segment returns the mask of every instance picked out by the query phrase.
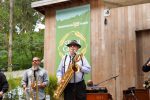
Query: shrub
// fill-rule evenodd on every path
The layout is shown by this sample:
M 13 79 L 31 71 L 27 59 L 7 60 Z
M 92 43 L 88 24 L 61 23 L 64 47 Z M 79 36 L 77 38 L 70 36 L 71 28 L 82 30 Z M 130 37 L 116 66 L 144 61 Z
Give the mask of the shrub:
M 18 98 L 21 97 L 21 95 L 17 94 L 19 93 L 19 89 L 22 89 L 18 86 L 20 86 L 21 78 L 22 77 L 18 78 L 12 78 L 12 76 L 9 80 L 8 78 L 9 90 L 5 95 L 4 93 L 4 97 L 3 100 L 13 100 L 11 99 L 16 100 L 20 99 Z M 21 91 L 20 90 L 20 92 L 21 92 Z M 22 96 L 23 97 L 23 94 Z
M 57 79 L 55 75 L 50 75 L 49 78 L 50 83 L 49 84 L 46 88 L 45 91 L 46 89 L 46 94 L 50 95 L 50 100 L 55 100 L 57 99 L 53 98 L 53 95 L 55 90 L 57 86 Z M 21 85 L 21 79 L 23 78 L 19 77 L 21 78 L 11 78 L 8 80 L 9 86 L 9 90 L 12 90 L 16 88 Z
M 50 94 L 50 100 L 55 100 L 55 98 L 53 98 L 54 90 L 56 89 L 57 85 L 57 80 L 56 76 L 52 75 L 50 75 L 49 78 L 50 83 L 49 84 L 47 88 L 46 87 L 46 92 L 49 96 Z
M 20 87 L 21 81 L 21 77 L 17 78 L 11 78 L 8 80 L 9 86 L 9 90 L 11 90 L 17 88 L 19 85 Z

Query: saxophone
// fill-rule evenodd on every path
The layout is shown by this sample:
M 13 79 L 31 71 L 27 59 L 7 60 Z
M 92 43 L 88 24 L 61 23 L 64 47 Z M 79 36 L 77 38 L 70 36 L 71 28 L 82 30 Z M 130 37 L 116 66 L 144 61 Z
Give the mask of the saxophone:
M 69 65 L 68 69 L 65 73 L 61 80 L 60 79 L 60 84 L 59 82 L 58 86 L 54 92 L 54 96 L 53 97 L 57 99 L 60 98 L 60 97 L 64 90 L 67 85 L 72 77 L 74 72 L 73 67 L 76 67 L 77 71 L 80 71 L 80 69 L 78 65 L 75 63 L 77 62 L 82 58 L 83 54 L 79 54 L 75 55 L 75 56 L 73 60 L 72 64 Z
M 33 74 L 32 76 L 32 81 L 30 89 L 30 100 L 39 100 L 38 95 L 38 81 L 37 76 L 36 78 Z M 34 94 L 34 89 L 36 92 L 36 94 Z

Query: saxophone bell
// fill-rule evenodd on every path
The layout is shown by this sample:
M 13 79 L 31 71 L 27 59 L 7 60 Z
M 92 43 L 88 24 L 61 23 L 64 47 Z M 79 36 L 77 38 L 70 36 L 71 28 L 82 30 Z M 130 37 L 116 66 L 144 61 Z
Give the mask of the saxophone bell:
M 77 54 L 74 58 L 74 62 L 78 62 L 80 59 L 81 61 L 81 59 L 83 56 L 83 54 Z
M 81 69 L 79 65 L 77 63 L 76 65 L 72 67 L 72 70 L 75 72 L 80 72 L 80 68 Z
M 74 59 L 75 62 L 77 62 L 81 60 L 83 56 L 82 52 L 81 54 L 76 55 Z M 81 69 L 79 65 L 77 64 L 76 63 L 74 67 L 73 65 L 73 70 L 76 72 L 80 72 Z

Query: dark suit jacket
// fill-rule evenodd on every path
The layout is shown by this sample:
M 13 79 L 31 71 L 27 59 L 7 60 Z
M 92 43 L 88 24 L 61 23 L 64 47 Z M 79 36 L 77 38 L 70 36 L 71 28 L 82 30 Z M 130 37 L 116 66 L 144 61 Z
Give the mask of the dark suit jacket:
M 5 75 L 1 72 L 0 73 L 0 91 L 2 91 L 4 93 L 8 91 L 8 86 L 9 88 L 8 81 L 6 79 Z M 0 100 L 2 100 L 2 97 L 0 97 Z
M 150 66 L 147 66 L 147 64 L 150 60 L 150 57 L 144 65 L 143 65 L 142 69 L 145 73 L 146 72 L 150 71 Z

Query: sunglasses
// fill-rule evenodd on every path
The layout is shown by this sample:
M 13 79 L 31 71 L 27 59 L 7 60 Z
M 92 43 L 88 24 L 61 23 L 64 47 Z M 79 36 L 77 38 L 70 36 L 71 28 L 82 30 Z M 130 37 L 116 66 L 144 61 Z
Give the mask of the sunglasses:
M 71 46 L 75 47 L 79 47 L 77 45 L 73 44 L 68 47 L 73 47 Z
M 38 62 L 40 60 L 34 60 L 31 62 Z

